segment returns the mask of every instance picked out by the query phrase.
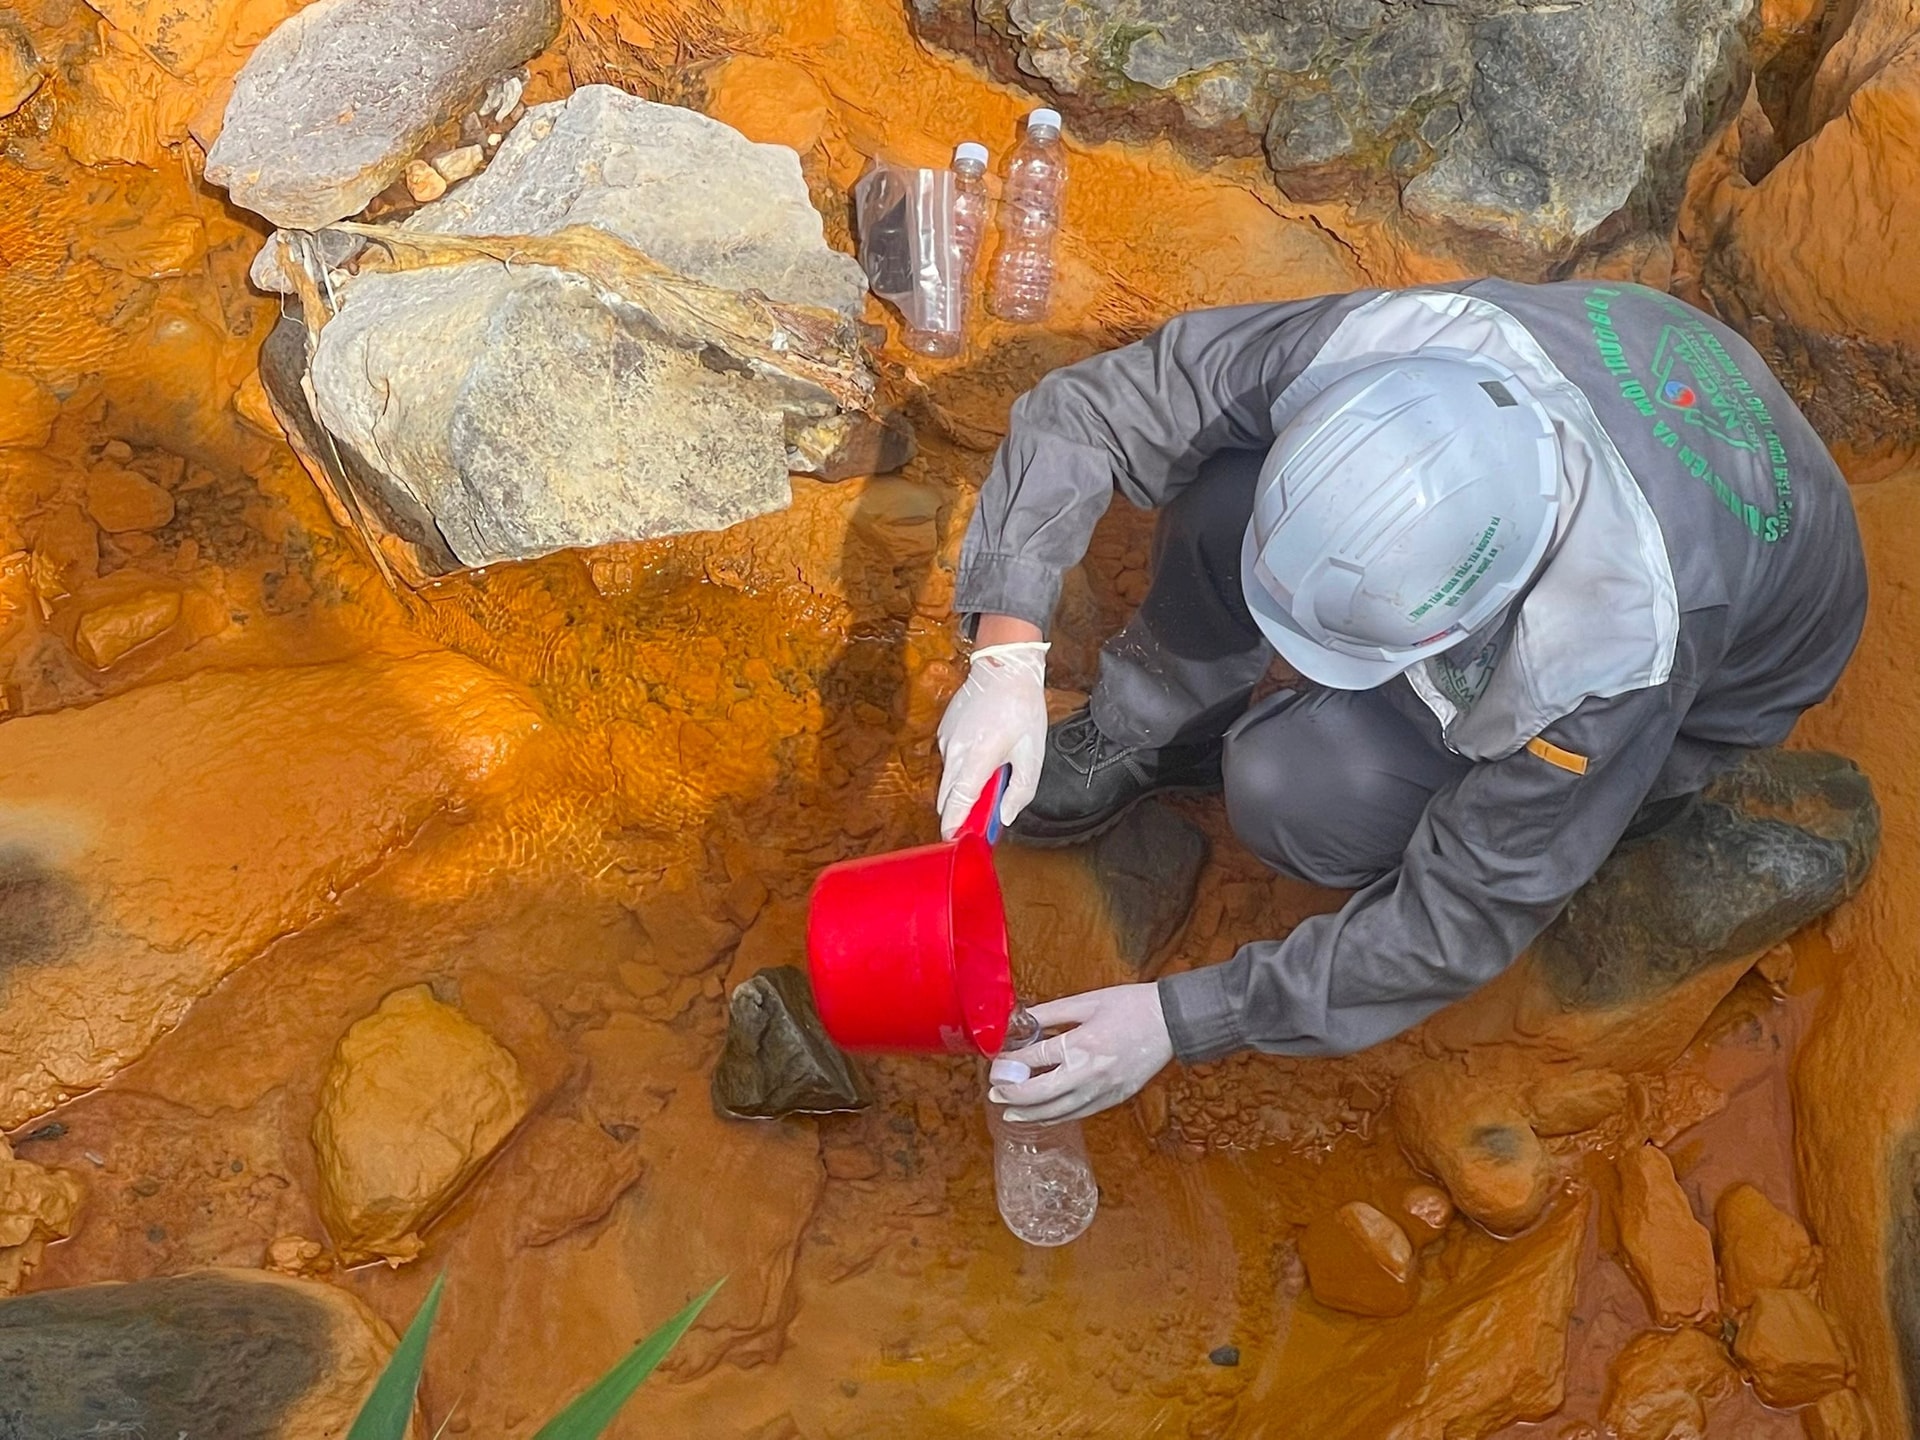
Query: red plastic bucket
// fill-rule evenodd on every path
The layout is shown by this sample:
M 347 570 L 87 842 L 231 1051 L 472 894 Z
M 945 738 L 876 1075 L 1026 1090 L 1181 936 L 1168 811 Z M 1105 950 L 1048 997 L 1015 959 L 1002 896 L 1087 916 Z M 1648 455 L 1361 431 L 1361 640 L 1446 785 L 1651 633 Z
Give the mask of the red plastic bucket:
M 834 1042 L 849 1051 L 998 1053 L 1014 1001 L 1003 901 L 991 857 L 991 842 L 999 833 L 998 806 L 1009 772 L 1004 769 L 988 785 L 954 840 L 831 865 L 818 876 L 808 905 L 807 948 L 813 994 L 821 1021 Z

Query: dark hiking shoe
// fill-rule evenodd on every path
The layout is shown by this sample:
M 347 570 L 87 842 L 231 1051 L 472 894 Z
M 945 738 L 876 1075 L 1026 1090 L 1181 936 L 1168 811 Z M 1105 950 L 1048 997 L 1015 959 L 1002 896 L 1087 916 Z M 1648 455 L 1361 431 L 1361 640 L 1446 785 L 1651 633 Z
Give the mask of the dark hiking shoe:
M 1158 748 L 1127 747 L 1107 739 L 1092 721 L 1089 710 L 1083 707 L 1050 727 L 1036 796 L 1011 826 L 1009 834 L 1026 843 L 1041 846 L 1062 845 L 1097 837 L 1118 822 L 1134 804 L 1153 793 L 1218 791 L 1221 787 L 1221 741 Z

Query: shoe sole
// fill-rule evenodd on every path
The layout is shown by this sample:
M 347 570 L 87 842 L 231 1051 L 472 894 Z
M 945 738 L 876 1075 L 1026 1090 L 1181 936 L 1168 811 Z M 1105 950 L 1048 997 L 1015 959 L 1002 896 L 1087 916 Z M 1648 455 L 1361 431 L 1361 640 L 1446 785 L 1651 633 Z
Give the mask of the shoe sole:
M 1020 831 L 1018 818 L 1006 833 L 1008 838 L 1026 848 L 1045 849 L 1064 848 L 1096 839 L 1113 829 L 1135 808 L 1146 800 L 1159 796 L 1166 796 L 1220 793 L 1223 787 L 1218 781 L 1210 783 L 1168 785 L 1144 791 L 1113 813 L 1087 826 L 1064 833 L 1037 835 Z

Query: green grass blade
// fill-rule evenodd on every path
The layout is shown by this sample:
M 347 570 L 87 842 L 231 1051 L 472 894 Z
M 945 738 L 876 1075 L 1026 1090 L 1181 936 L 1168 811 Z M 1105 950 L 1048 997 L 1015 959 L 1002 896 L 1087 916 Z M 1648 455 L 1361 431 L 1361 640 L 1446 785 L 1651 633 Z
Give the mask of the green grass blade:
M 600 1379 L 574 1399 L 568 1407 L 539 1430 L 533 1440 L 597 1440 L 620 1409 L 690 1327 L 723 1284 L 724 1278 L 690 1303 L 683 1310 L 639 1344 Z
M 445 1278 L 444 1272 L 434 1283 L 362 1407 L 346 1440 L 406 1440 L 411 1421 L 428 1338 L 436 1315 Z

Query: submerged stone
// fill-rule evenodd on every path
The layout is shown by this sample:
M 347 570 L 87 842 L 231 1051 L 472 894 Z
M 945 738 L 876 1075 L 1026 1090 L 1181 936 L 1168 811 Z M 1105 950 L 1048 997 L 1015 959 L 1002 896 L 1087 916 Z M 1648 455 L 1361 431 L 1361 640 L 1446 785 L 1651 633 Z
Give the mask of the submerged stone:
M 1868 1440 L 1872 1434 L 1864 1405 L 1858 1393 L 1850 1388 L 1830 1392 L 1802 1414 L 1807 1440 Z
M 1602 1416 L 1608 1434 L 1619 1440 L 1672 1440 L 1706 1434 L 1708 1405 L 1731 1391 L 1739 1379 L 1721 1342 L 1701 1330 L 1689 1327 L 1670 1332 L 1643 1334 L 1631 1342 L 1612 1362 Z
M 407 657 L 276 668 L 212 669 L 57 713 L 12 718 L 0 727 L 0 770 L 8 779 L 0 817 L 0 1129 L 10 1128 L 111 1077 L 179 1021 L 191 1003 L 268 944 L 326 915 L 340 889 L 371 872 L 432 817 L 476 794 L 540 725 L 540 713 L 523 690 L 474 662 L 438 650 Z
M 1880 816 L 1868 778 L 1853 763 L 1828 753 L 1772 749 L 1755 752 L 1708 788 L 1701 801 L 1670 825 L 1643 840 L 1621 845 L 1535 944 L 1533 955 L 1554 997 L 1569 1008 L 1592 1009 L 1655 1000 L 1695 974 L 1763 952 L 1854 893 L 1864 880 L 1879 847 Z
M 740 1118 L 773 1118 L 796 1113 L 829 1113 L 862 1109 L 872 1103 L 872 1095 L 862 1076 L 828 1038 L 817 1016 L 806 975 L 794 966 L 773 966 L 762 970 L 734 989 L 729 1002 L 729 1027 L 725 1047 L 712 1078 L 713 1102 L 720 1112 Z
M 1744 1312 L 1762 1289 L 1801 1289 L 1813 1284 L 1818 1268 L 1817 1252 L 1803 1225 L 1777 1207 L 1753 1185 L 1739 1184 L 1722 1195 L 1715 1208 L 1717 1247 L 1725 1305 L 1735 1314 Z
M 1083 852 L 1101 890 L 1121 957 L 1137 970 L 1144 970 L 1178 933 L 1191 913 L 1194 895 L 1210 849 L 1205 835 L 1199 828 L 1168 807 L 1151 801 L 1139 805 Z
M 226 188 L 234 201 L 285 228 L 313 230 L 354 214 L 402 174 L 431 134 L 481 98 L 489 79 L 533 57 L 553 39 L 561 22 L 558 0 L 426 0 L 400 7 L 379 0 L 318 0 L 281 24 L 255 49 L 238 76 L 219 136 L 207 154 L 206 178 Z
M 1620 1193 L 1618 1228 L 1630 1271 L 1638 1283 L 1658 1324 L 1668 1326 L 1706 1322 L 1719 1311 L 1711 1236 L 1696 1217 L 1665 1153 L 1655 1146 L 1641 1145 L 1624 1154 L 1617 1165 Z
M 1498 1087 L 1479 1083 L 1462 1067 L 1431 1061 L 1410 1071 L 1395 1091 L 1393 1115 L 1402 1147 L 1417 1166 L 1436 1177 L 1459 1210 L 1496 1234 L 1511 1235 L 1524 1229 L 1540 1216 L 1552 1194 L 1556 1174 L 1552 1159 L 1514 1100 Z
M 218 1436 L 222 1440 L 289 1440 L 293 1437 L 345 1435 L 393 1345 L 391 1334 L 351 1295 L 340 1289 L 255 1271 L 204 1270 L 122 1284 L 95 1284 L 0 1300 L 0 1431 L 23 1440 L 57 1440 L 85 1436 Z
M 1797 1290 L 1771 1289 L 1758 1292 L 1734 1339 L 1734 1354 L 1752 1378 L 1757 1394 L 1771 1406 L 1790 1407 L 1809 1404 L 1846 1384 L 1846 1363 L 1826 1314 L 1809 1296 Z
M 1353 1201 L 1311 1223 L 1301 1237 L 1300 1254 L 1315 1298 L 1331 1308 L 1369 1316 L 1392 1316 L 1404 1313 L 1413 1306 L 1417 1258 L 1405 1231 L 1389 1217 L 1362 1201 Z
M 1330 1354 L 1315 1383 L 1287 1394 L 1287 1408 L 1270 1429 L 1277 1435 L 1378 1440 L 1431 1440 L 1491 1436 L 1517 1420 L 1544 1420 L 1560 1407 L 1565 1393 L 1567 1338 L 1582 1247 L 1587 1237 L 1591 1206 L 1585 1196 L 1572 1197 L 1528 1234 L 1508 1242 L 1466 1235 L 1442 1285 L 1406 1315 L 1370 1321 Z
M 322 1181 L 321 1211 L 342 1258 L 349 1263 L 378 1257 L 396 1264 L 416 1257 L 424 1247 L 419 1233 L 445 1208 L 528 1113 L 528 1088 L 514 1057 L 460 1011 L 435 999 L 424 984 L 390 994 L 375 1013 L 354 1024 L 336 1049 L 313 1125 L 313 1141 Z

